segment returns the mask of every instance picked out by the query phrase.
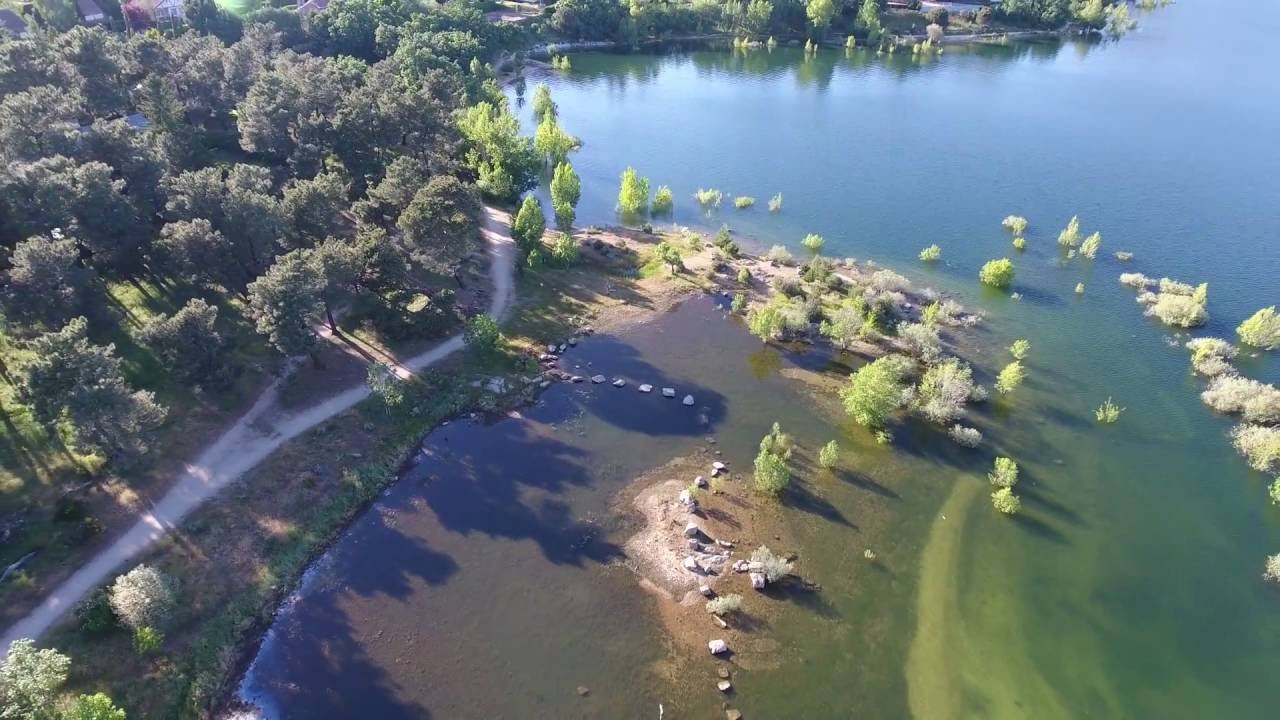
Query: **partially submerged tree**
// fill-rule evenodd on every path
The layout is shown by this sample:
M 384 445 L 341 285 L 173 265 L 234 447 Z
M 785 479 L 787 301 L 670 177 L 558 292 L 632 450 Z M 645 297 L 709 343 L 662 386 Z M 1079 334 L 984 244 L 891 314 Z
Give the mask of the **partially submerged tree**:
M 965 406 L 973 392 L 972 370 L 968 364 L 954 358 L 950 358 L 927 368 L 914 391 L 913 406 L 915 411 L 930 421 L 941 424 L 950 422 L 962 416 L 965 411 Z
M 993 472 L 988 475 L 990 481 L 992 485 L 998 488 L 1011 488 L 1015 486 L 1018 480 L 1019 470 L 1018 465 L 1012 459 L 1005 457 L 997 457 L 994 462 L 994 467 Z
M 1280 349 L 1280 315 L 1277 314 L 1275 305 L 1259 310 L 1239 325 L 1236 331 L 1242 342 L 1252 346 L 1268 350 Z
M 1001 487 L 992 493 L 991 497 L 994 508 L 1001 513 L 1007 515 L 1013 515 L 1018 513 L 1021 509 L 1021 500 L 1007 487 Z
M 858 424 L 873 428 L 881 428 L 890 414 L 904 404 L 906 387 L 904 380 L 911 367 L 911 362 L 897 355 L 889 355 L 877 359 L 854 372 L 849 383 L 840 393 L 845 409 Z
M 1014 276 L 1014 267 L 1012 262 L 1007 258 L 988 261 L 981 269 L 979 275 L 981 282 L 992 287 L 1003 289 L 1008 287 L 1012 283 Z
M 648 178 L 641 177 L 634 168 L 628 166 L 621 175 L 618 203 L 619 211 L 627 215 L 634 215 L 647 211 L 649 204 L 650 187 Z
M 1012 393 L 1015 389 L 1021 385 L 1025 377 L 1025 371 L 1021 362 L 1016 360 L 1006 365 L 1000 372 L 997 377 L 995 384 L 996 390 L 1003 394 L 1007 394 Z
M 827 444 L 823 446 L 819 453 L 819 464 L 823 467 L 828 469 L 837 465 L 839 461 L 840 452 L 838 443 L 834 440 L 830 440 Z

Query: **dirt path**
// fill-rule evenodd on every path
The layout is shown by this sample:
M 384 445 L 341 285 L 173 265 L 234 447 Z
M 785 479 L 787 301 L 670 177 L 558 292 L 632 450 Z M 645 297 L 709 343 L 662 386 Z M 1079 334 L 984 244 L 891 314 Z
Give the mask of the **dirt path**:
M 197 457 L 158 503 L 122 536 L 112 542 L 55 589 L 34 611 L 5 631 L 0 647 L 6 650 L 14 639 L 38 637 L 84 596 L 104 583 L 111 574 L 177 525 L 189 513 L 291 439 L 361 402 L 370 392 L 363 383 L 332 396 L 308 408 L 296 412 L 282 411 L 277 400 L 280 379 L 267 389 L 248 412 Z M 516 248 L 509 234 L 509 214 L 486 206 L 482 220 L 482 234 L 490 253 L 493 291 L 489 313 L 498 319 L 505 315 L 513 299 L 513 277 Z M 404 377 L 434 364 L 464 347 L 460 333 L 426 351 L 395 364 L 397 373 Z

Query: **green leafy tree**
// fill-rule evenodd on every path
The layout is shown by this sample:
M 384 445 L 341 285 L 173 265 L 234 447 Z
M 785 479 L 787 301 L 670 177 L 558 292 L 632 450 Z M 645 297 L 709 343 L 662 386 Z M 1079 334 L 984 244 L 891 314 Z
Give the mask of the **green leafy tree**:
M 577 262 L 580 253 L 579 242 L 568 233 L 560 233 L 553 244 L 550 252 L 552 258 L 555 263 L 563 267 L 571 266 Z
M 866 310 L 866 301 L 860 296 L 843 299 L 839 306 L 829 312 L 827 319 L 823 320 L 818 328 L 821 334 L 830 339 L 835 346 L 841 349 L 847 349 L 857 340 L 866 335 L 866 320 L 868 316 Z
M 296 180 L 284 189 L 281 207 L 291 247 L 309 247 L 338 231 L 340 214 L 346 205 L 346 187 L 343 178 L 336 173 L 324 172 L 309 180 Z
M 117 707 L 107 695 L 100 693 L 96 693 L 92 695 L 80 695 L 75 701 L 66 715 L 66 720 L 128 720 L 125 711 Z
M 995 382 L 995 387 L 1000 393 L 1005 394 L 1012 393 L 1015 389 L 1021 385 L 1025 377 L 1025 371 L 1021 362 L 1016 360 L 1006 365 L 999 373 Z
M 1259 310 L 1239 325 L 1236 331 L 1242 342 L 1252 346 L 1269 350 L 1280 348 L 1280 315 L 1277 314 L 1275 305 Z
M 287 356 L 297 356 L 313 352 L 317 342 L 315 327 L 323 310 L 322 293 L 325 285 L 321 270 L 310 254 L 303 250 L 295 250 L 278 257 L 266 273 L 248 285 L 249 313 L 255 321 L 258 332 L 266 336 L 274 347 Z
M 555 167 L 550 185 L 550 193 L 557 226 L 566 231 L 572 227 L 576 214 L 575 210 L 581 195 L 581 184 L 579 178 L 571 165 L 567 161 L 558 163 Z
M 910 361 L 897 355 L 889 355 L 877 359 L 854 372 L 849 383 L 840 393 L 845 409 L 858 424 L 878 429 L 883 426 L 889 415 L 903 405 L 906 388 L 904 380 L 911 367 Z
M 554 115 L 545 115 L 540 123 L 535 133 L 534 146 L 537 153 L 547 162 L 553 166 L 565 162 L 569 153 L 579 146 L 579 141 L 562 128 Z
M 526 196 L 513 222 L 511 233 L 518 246 L 526 253 L 539 248 L 546 228 L 546 219 L 540 202 L 535 196 Z
M 679 250 L 673 245 L 664 239 L 655 248 L 655 255 L 663 264 L 667 266 L 673 275 L 684 269 L 683 258 Z
M 549 87 L 546 83 L 539 83 L 534 89 L 531 101 L 531 106 L 533 111 L 534 117 L 541 121 L 550 116 L 554 118 L 558 115 L 557 107 L 551 95 Z
M 8 282 L 2 291 L 5 307 L 12 318 L 33 327 L 53 328 L 60 327 L 73 317 L 83 312 L 96 281 L 96 274 L 81 265 L 77 243 L 71 239 L 53 239 L 43 236 L 37 236 L 18 243 L 12 253 Z
M 997 488 L 1011 488 L 1015 486 L 1018 480 L 1019 470 L 1017 463 L 1011 459 L 1006 457 L 997 457 L 994 462 L 993 471 L 988 475 L 990 483 Z
M 674 200 L 673 194 L 669 186 L 663 185 L 657 188 L 652 205 L 652 212 L 656 215 L 664 215 L 672 212 Z
M 1059 245 L 1069 248 L 1075 248 L 1079 243 L 1080 225 L 1078 216 L 1073 216 L 1064 230 L 1061 231 L 1058 238 Z
M 55 705 L 59 690 L 67 680 L 71 663 L 68 657 L 52 649 L 37 649 L 33 640 L 24 638 L 13 641 L 0 668 L 0 717 L 17 720 L 44 720 L 51 717 L 51 710 Z
M 452 175 L 436 175 L 416 193 L 397 221 L 411 255 L 415 261 L 431 269 L 442 272 L 453 272 L 467 255 L 477 246 L 479 239 L 479 207 L 473 189 Z
M 758 491 L 775 496 L 781 495 L 790 484 L 791 474 L 785 458 L 781 455 L 766 448 L 762 441 L 762 446 L 754 462 L 754 485 Z
M 198 298 L 189 301 L 171 316 L 160 315 L 145 325 L 140 334 L 140 339 L 155 351 L 158 357 L 181 378 L 191 383 L 225 379 L 225 357 L 226 343 L 216 328 L 218 308 Z
M 1012 261 L 1006 258 L 992 260 L 983 265 L 980 271 L 979 276 L 981 282 L 992 287 L 1004 289 L 1010 285 L 1014 278 L 1014 267 Z
M 805 7 L 806 16 L 813 31 L 814 36 L 821 38 L 827 31 L 836 13 L 836 4 L 831 0 L 806 0 Z
M 478 175 L 477 185 L 484 194 L 501 199 L 513 199 L 535 185 L 538 169 L 543 164 L 531 139 L 519 135 L 519 123 L 504 103 L 495 104 L 483 101 L 465 110 L 458 121 L 458 127 L 469 146 L 465 161 Z
M 883 34 L 883 30 L 879 14 L 880 9 L 877 0 L 863 0 L 856 17 L 855 25 L 866 33 L 869 42 L 873 43 L 878 42 Z
M 802 239 L 801 244 L 812 253 L 816 253 L 820 252 L 826 242 L 821 235 L 810 233 Z
M 1021 509 L 1021 500 L 1014 494 L 1010 488 L 1002 487 L 992 493 L 991 497 L 993 506 L 999 512 L 1006 515 L 1016 515 Z
M 627 11 L 624 5 L 614 0 L 562 0 L 556 3 L 554 12 L 551 18 L 551 26 L 560 33 L 570 38 L 578 40 L 594 40 L 619 39 Z
M 622 173 L 618 198 L 618 208 L 623 214 L 634 215 L 643 212 L 648 208 L 650 192 L 649 180 L 638 175 L 635 169 L 628 166 Z
M 44 334 L 31 341 L 32 356 L 21 368 L 21 382 L 30 401 L 34 418 L 52 429 L 64 422 L 69 423 L 72 442 L 83 450 L 99 451 L 108 455 L 140 453 L 146 450 L 145 438 L 165 417 L 167 410 L 156 402 L 151 391 L 134 391 L 126 381 L 121 370 L 121 361 L 115 354 L 114 345 L 100 346 L 90 343 L 87 334 L 87 321 L 81 316 L 70 321 L 59 331 Z

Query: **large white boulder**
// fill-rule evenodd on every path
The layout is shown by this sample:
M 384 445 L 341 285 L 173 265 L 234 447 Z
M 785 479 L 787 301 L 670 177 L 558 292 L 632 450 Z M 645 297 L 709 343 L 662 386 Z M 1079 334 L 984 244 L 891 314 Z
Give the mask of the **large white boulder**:
M 716 655 L 728 652 L 729 648 L 726 642 L 722 639 L 713 639 L 708 643 L 708 647 L 711 654 Z

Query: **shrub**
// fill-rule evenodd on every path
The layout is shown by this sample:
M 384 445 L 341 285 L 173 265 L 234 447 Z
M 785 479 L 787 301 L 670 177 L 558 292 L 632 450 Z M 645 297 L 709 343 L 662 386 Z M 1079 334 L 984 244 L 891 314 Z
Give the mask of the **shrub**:
M 871 275 L 868 284 L 871 288 L 879 292 L 901 292 L 910 289 L 910 283 L 907 278 L 891 270 L 884 269 L 877 271 Z
M 1268 491 L 1269 497 L 1272 503 L 1276 505 L 1280 505 L 1280 478 L 1278 478 L 1269 486 Z
M 1058 243 L 1062 246 L 1070 248 L 1078 246 L 1080 229 L 1078 216 L 1073 216 L 1064 230 L 1061 231 L 1058 238 Z
M 1019 469 L 1015 461 L 1006 457 L 997 457 L 994 462 L 993 472 L 988 475 L 990 483 L 997 488 L 1011 488 L 1015 486 L 1018 480 Z
M 75 700 L 70 709 L 62 718 L 66 720 L 127 720 L 127 716 L 124 710 L 117 708 L 107 695 L 100 693 L 92 695 L 81 695 Z
M 926 370 L 914 392 L 914 409 L 929 421 L 944 424 L 960 417 L 964 414 L 964 408 L 973 390 L 972 371 L 968 364 L 954 358 L 949 358 L 941 363 L 931 366 Z
M 801 297 L 805 294 L 804 287 L 801 281 L 792 277 L 787 277 L 779 276 L 773 279 L 771 286 L 777 293 L 789 297 Z
M 1274 386 L 1236 375 L 1221 375 L 1212 379 L 1208 387 L 1201 395 L 1203 402 L 1219 413 L 1241 414 L 1246 422 L 1266 424 L 1280 423 L 1280 390 Z
M 736 279 L 739 285 L 749 285 L 751 281 L 751 273 L 745 266 L 738 271 Z
M 665 214 L 670 213 L 673 209 L 674 198 L 671 190 L 667 185 L 662 185 L 657 188 L 652 204 L 652 212 L 655 214 Z
M 1079 252 L 1084 256 L 1090 259 L 1095 259 L 1101 243 L 1101 236 L 1100 232 L 1094 232 L 1085 239 L 1082 244 Z
M 794 564 L 780 556 L 775 555 L 767 546 L 762 546 L 753 551 L 749 562 L 759 563 L 763 566 L 761 572 L 769 583 L 778 582 L 794 572 Z
M 152 627 L 140 627 L 135 631 L 133 639 L 133 646 L 136 653 L 143 656 L 152 654 L 158 651 L 164 643 L 164 635 L 158 630 Z
M 824 238 L 820 235 L 811 233 L 802 238 L 801 245 L 811 252 L 816 253 L 820 252 L 825 242 Z
M 789 469 L 785 460 L 780 456 L 762 448 L 754 461 L 754 484 L 757 490 L 773 496 L 780 496 L 789 485 L 791 478 Z
M 1242 424 L 1233 429 L 1232 434 L 1233 445 L 1245 457 L 1252 468 L 1261 472 L 1273 472 L 1280 471 L 1280 428 L 1251 424 Z
M 1018 339 L 1013 342 L 1009 348 L 1011 355 L 1017 360 L 1024 360 L 1032 346 L 1027 339 Z
M 775 454 L 785 460 L 790 460 L 793 448 L 793 443 L 791 437 L 782 431 L 780 423 L 774 422 L 769 433 L 760 441 L 759 450 Z
M 993 507 L 998 511 L 1006 515 L 1013 515 L 1018 513 L 1021 508 L 1021 500 L 1014 494 L 1010 488 L 1002 487 L 993 492 L 991 496 Z
M 898 334 L 901 340 L 906 344 L 909 351 L 927 363 L 935 362 L 941 353 L 941 344 L 936 326 L 920 323 L 909 323 L 898 326 Z
M 1243 343 L 1256 347 L 1268 350 L 1280 349 L 1280 318 L 1277 314 L 1275 306 L 1271 306 L 1258 311 L 1240 325 L 1237 329 L 1237 333 Z
M 1002 394 L 1006 394 L 1011 393 L 1019 387 L 1025 378 L 1025 372 L 1024 367 L 1020 361 L 1016 360 L 1006 365 L 1000 372 L 997 377 L 995 384 L 996 390 Z
M 683 259 L 681 254 L 677 248 L 668 242 L 664 240 L 657 245 L 654 250 L 655 257 L 663 264 L 668 267 L 673 276 L 684 269 Z
M 1268 556 L 1264 567 L 1263 578 L 1270 582 L 1280 584 L 1280 553 Z
M 911 361 L 895 354 L 880 358 L 860 368 L 851 375 L 849 383 L 840 393 L 843 406 L 858 424 L 877 429 L 883 425 L 889 414 L 903 405 L 906 388 L 903 381 L 911 366 Z
M 501 339 L 500 331 L 495 320 L 487 314 L 478 314 L 468 319 L 464 331 L 464 344 L 473 351 L 483 354 L 488 354 L 495 351 Z
M 776 194 L 769 200 L 768 207 L 770 213 L 778 213 L 782 209 L 783 203 L 783 196 L 781 192 Z
M 736 314 L 740 314 L 747 306 L 747 299 L 745 293 L 737 293 L 734 297 L 731 304 L 731 311 Z
M 743 597 L 738 594 L 726 594 L 728 595 L 719 596 L 708 601 L 705 605 L 707 612 L 720 617 L 740 611 L 743 601 Z
M 126 625 L 136 630 L 146 627 L 160 627 L 168 620 L 173 611 L 176 599 L 174 589 L 169 579 L 153 567 L 143 564 L 124 574 L 117 577 L 110 589 L 110 605 L 116 616 Z
M 794 263 L 793 257 L 789 250 L 784 245 L 773 245 L 766 255 L 767 260 L 778 265 L 789 266 Z
M 1120 283 L 1135 289 L 1144 290 L 1148 288 L 1156 282 L 1141 273 L 1122 273 L 1119 277 Z
M 831 440 L 820 449 L 819 456 L 819 464 L 823 467 L 828 469 L 833 467 L 839 462 L 839 448 L 838 444 L 835 440 Z
M 1105 402 L 1095 410 L 1095 417 L 1098 423 L 1111 424 L 1117 422 L 1125 408 L 1119 406 L 1114 403 L 1111 397 L 1108 397 Z
M 1012 283 L 1014 276 L 1014 267 L 1012 261 L 1006 258 L 992 260 L 983 265 L 979 274 L 980 281 L 985 284 L 997 288 L 1006 288 Z
M 1020 251 L 1025 250 L 1027 244 L 1025 237 L 1018 236 L 1013 239 L 1012 243 L 1014 248 Z
M 919 255 L 919 260 L 927 262 L 931 262 L 939 260 L 941 256 L 941 248 L 937 244 L 933 244 L 920 251 Z
M 965 426 L 958 424 L 954 424 L 950 429 L 948 434 L 952 441 L 964 447 L 974 448 L 981 444 L 982 438 L 981 432 L 974 428 Z
M 103 634 L 117 626 L 117 619 L 111 607 L 109 594 L 106 588 L 99 588 L 76 605 L 74 613 L 78 624 L 81 631 L 89 635 L 98 635 Z
M 556 264 L 567 267 L 576 263 L 579 257 L 580 249 L 578 241 L 567 233 L 561 233 L 552 245 L 550 253 L 552 258 Z
M 1159 292 L 1176 295 L 1192 296 L 1196 293 L 1196 288 L 1189 284 L 1164 277 L 1159 280 Z
M 739 196 L 734 199 L 734 204 L 737 209 L 746 209 L 752 207 L 755 202 L 755 198 L 748 196 Z
M 698 203 L 705 209 L 718 208 L 722 202 L 723 194 L 720 190 L 712 189 L 699 189 L 695 194 Z
M 1183 328 L 1197 327 L 1204 324 L 1208 321 L 1208 314 L 1203 305 L 1196 301 L 1193 296 L 1161 292 L 1155 297 L 1155 302 L 1148 307 L 1146 314 L 1157 318 L 1166 324 Z

